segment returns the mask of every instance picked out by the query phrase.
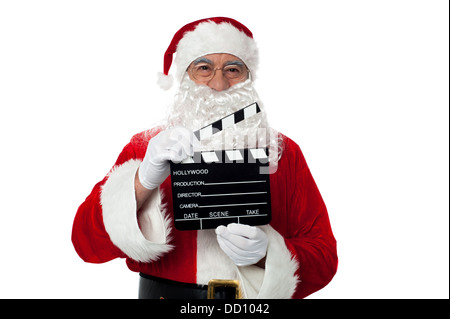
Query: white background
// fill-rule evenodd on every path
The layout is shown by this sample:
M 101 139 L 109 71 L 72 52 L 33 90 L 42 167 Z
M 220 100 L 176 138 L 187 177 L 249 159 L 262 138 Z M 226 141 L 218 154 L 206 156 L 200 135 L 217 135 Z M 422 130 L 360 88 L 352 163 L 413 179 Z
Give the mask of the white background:
M 449 45 L 449 2 L 444 0 L 404 1 L 233 1 L 22 1 L 0 1 L 0 133 L 1 145 L 0 184 L 0 298 L 137 298 L 138 275 L 128 270 L 123 259 L 97 265 L 84 263 L 76 254 L 71 243 L 71 227 L 77 207 L 109 170 L 123 147 L 134 134 L 150 127 L 163 118 L 174 92 L 161 92 L 155 83 L 157 72 L 162 71 L 163 54 L 173 35 L 182 25 L 203 17 L 229 16 L 241 21 L 253 31 L 261 52 L 260 70 L 256 84 L 274 127 L 294 139 L 302 149 L 328 208 L 333 230 L 338 242 L 339 268 L 333 282 L 310 298 L 449 298 L 449 117 Z

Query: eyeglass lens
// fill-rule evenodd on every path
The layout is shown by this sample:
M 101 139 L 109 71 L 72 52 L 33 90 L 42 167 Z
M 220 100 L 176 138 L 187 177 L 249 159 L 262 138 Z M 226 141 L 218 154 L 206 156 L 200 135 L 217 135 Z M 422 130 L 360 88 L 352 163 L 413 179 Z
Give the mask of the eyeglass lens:
M 240 65 L 236 64 L 228 65 L 222 68 L 215 68 L 211 65 L 206 63 L 200 63 L 192 66 L 192 74 L 195 79 L 204 81 L 212 79 L 215 75 L 216 71 L 221 70 L 226 78 L 232 80 L 238 80 L 246 78 L 248 76 L 248 72 L 245 66 Z

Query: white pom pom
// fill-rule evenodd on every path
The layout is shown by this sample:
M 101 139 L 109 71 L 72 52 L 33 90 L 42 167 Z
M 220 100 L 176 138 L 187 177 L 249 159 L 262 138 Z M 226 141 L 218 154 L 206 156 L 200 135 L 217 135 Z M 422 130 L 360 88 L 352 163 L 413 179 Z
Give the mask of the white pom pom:
M 157 77 L 157 83 L 161 89 L 165 90 L 169 90 L 173 85 L 174 79 L 172 75 L 165 75 L 164 73 L 158 72 Z

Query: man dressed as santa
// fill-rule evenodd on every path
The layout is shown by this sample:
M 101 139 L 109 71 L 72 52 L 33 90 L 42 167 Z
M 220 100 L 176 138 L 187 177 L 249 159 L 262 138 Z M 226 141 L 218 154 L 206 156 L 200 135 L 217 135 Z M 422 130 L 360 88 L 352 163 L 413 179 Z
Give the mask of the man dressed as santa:
M 129 269 L 140 273 L 139 298 L 206 298 L 207 285 L 213 278 L 239 281 L 239 289 L 243 298 L 302 298 L 324 287 L 333 277 L 337 268 L 336 242 L 331 229 L 327 210 L 300 149 L 294 141 L 269 127 L 263 105 L 255 91 L 253 84 L 258 64 L 258 49 L 249 29 L 237 21 L 229 18 L 218 17 L 196 21 L 185 26 L 176 33 L 164 56 L 164 74 L 160 74 L 160 86 L 171 87 L 173 79 L 169 72 L 174 54 L 176 70 L 175 79 L 179 85 L 179 89 L 164 125 L 135 135 L 124 148 L 108 175 L 94 187 L 91 193 L 78 209 L 73 225 L 72 242 L 79 256 L 86 262 L 101 263 L 117 258 L 125 258 Z M 269 151 L 270 190 L 272 218 L 269 225 L 255 226 L 233 223 L 213 229 L 181 231 L 174 227 L 171 181 L 169 166 L 170 161 L 177 163 L 193 155 L 194 150 L 234 149 L 248 147 L 267 147 Z M 197 143 L 193 132 L 254 102 L 258 102 L 261 112 Z M 224 290 L 215 297 L 226 298 L 228 293 Z

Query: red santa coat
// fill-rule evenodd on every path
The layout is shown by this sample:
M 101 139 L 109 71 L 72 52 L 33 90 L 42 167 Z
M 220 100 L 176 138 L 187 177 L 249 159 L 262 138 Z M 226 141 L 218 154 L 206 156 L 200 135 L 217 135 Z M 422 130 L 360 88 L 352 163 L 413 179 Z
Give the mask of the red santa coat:
M 154 192 L 152 197 L 137 213 L 134 189 L 134 178 L 139 165 L 144 157 L 151 134 L 147 132 L 135 135 L 122 151 L 110 173 L 94 187 L 91 193 L 78 209 L 73 225 L 72 242 L 79 256 L 86 262 L 101 263 L 117 258 L 125 258 L 130 270 L 162 278 L 189 283 L 207 284 L 210 279 L 240 279 L 245 298 L 302 298 L 324 287 L 333 277 L 337 269 L 336 242 L 331 229 L 327 210 L 299 146 L 289 138 L 284 136 L 284 150 L 275 173 L 270 175 L 272 222 L 260 228 L 267 234 L 269 240 L 265 269 L 254 266 L 238 267 L 220 250 L 213 230 L 189 231 L 177 231 L 173 225 L 172 200 L 170 176 L 159 186 L 159 192 Z

